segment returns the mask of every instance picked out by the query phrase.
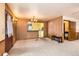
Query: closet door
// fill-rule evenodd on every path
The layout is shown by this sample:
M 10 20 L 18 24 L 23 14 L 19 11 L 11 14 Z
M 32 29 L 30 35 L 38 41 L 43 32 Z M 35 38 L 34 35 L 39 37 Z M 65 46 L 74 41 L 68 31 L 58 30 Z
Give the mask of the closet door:
M 74 22 L 70 21 L 69 24 L 69 40 L 76 40 L 76 22 Z

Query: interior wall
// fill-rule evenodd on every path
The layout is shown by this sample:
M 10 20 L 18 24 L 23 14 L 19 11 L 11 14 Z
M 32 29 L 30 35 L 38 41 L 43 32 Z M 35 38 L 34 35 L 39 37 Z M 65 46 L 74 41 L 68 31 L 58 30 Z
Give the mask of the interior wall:
M 76 22 L 76 32 L 79 32 L 79 18 Z
M 5 41 L 3 40 L 4 41 L 0 41 L 0 57 L 5 51 Z
M 13 32 L 14 36 L 13 39 L 13 45 L 17 40 L 17 22 L 13 22 Z
M 68 20 L 76 22 L 76 32 L 79 32 L 79 19 L 74 18 L 65 16 L 63 16 L 63 20 Z
M 45 22 L 44 23 L 44 37 L 48 37 L 48 21 L 47 21 Z
M 63 16 L 63 20 L 67 20 L 76 22 L 76 34 L 78 40 L 79 38 L 79 19 L 74 18 L 65 16 Z
M 69 31 L 69 22 L 68 21 L 64 21 L 64 29 L 65 27 L 64 31 L 67 32 Z
M 4 3 L 0 3 L 0 55 L 5 52 L 5 42 L 4 44 L 5 40 L 4 42 L 5 38 L 5 4 Z
M 1 41 L 5 39 L 5 4 L 0 3 L 0 41 Z
M 38 32 L 37 31 L 31 32 L 27 31 L 27 27 L 28 23 L 27 25 L 28 21 L 29 20 L 19 19 L 17 23 L 17 40 L 20 40 L 25 39 L 23 40 L 36 38 L 38 37 Z M 44 23 L 44 37 L 47 37 L 48 35 L 48 22 L 46 22 L 40 21 Z
M 49 37 L 51 35 L 62 36 L 62 17 L 58 17 L 48 22 L 48 31 Z
M 38 32 L 29 32 L 27 31 L 27 27 L 28 23 L 27 25 L 28 20 L 20 19 L 19 19 L 17 23 L 17 38 L 18 40 L 22 40 L 25 39 L 23 40 L 30 39 L 37 38 L 37 36 Z
M 79 20 L 77 20 L 76 23 L 76 31 L 77 39 L 79 39 Z

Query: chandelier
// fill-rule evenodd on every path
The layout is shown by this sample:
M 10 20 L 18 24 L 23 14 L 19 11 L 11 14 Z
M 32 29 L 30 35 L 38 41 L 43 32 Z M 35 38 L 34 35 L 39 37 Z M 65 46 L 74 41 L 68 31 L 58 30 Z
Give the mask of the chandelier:
M 38 21 L 38 17 L 37 19 L 34 15 L 30 20 L 32 22 L 37 22 Z

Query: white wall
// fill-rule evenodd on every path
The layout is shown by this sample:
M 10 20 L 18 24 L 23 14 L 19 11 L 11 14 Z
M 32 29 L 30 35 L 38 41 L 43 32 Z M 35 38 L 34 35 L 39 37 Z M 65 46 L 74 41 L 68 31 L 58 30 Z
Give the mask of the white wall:
M 1 3 L 0 4 L 0 41 L 4 40 L 5 38 L 5 4 Z
M 76 32 L 79 32 L 79 20 L 77 20 L 76 23 Z
M 65 16 L 63 16 L 63 20 L 68 20 L 77 22 L 76 23 L 76 32 L 79 32 L 79 19 L 69 17 Z

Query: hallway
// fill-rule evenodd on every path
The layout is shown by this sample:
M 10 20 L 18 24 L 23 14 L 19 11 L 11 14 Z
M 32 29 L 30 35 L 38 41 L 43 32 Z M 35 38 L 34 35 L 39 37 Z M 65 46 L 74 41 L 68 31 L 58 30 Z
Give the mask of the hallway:
M 55 41 L 52 41 L 48 38 L 44 38 L 47 39 L 47 40 L 43 40 L 41 39 L 37 40 L 37 41 L 33 39 L 27 40 L 18 40 L 9 52 L 9 55 L 12 56 L 79 56 L 79 40 L 71 41 L 66 41 L 63 43 L 59 43 Z M 50 40 L 48 40 L 48 39 L 49 39 Z

